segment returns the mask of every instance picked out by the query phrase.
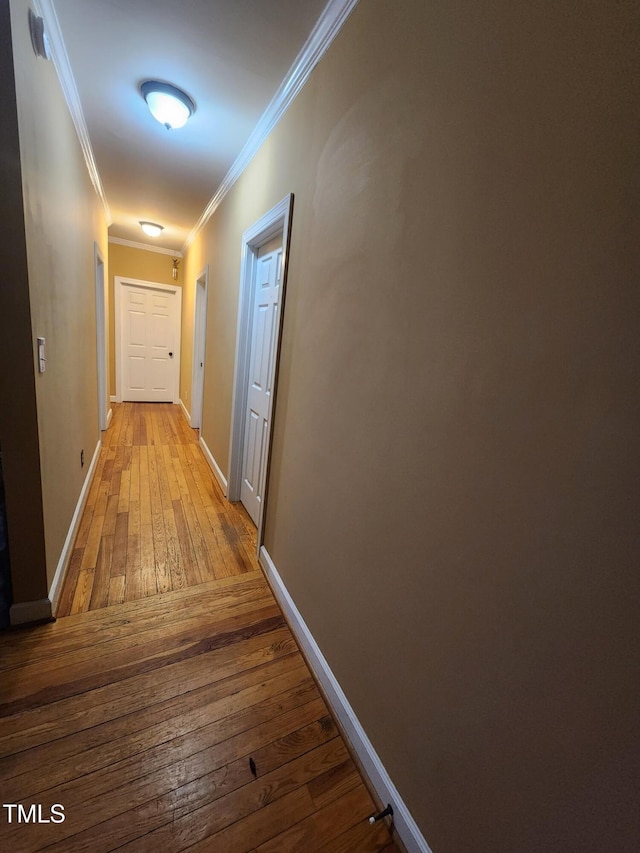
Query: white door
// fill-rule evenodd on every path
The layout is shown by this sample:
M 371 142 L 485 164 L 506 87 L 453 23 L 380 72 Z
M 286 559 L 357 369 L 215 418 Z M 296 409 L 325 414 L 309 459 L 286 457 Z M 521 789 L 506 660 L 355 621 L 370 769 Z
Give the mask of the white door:
M 178 318 L 175 292 L 123 284 L 121 295 L 122 371 L 122 400 L 145 402 L 174 402 L 176 383 L 176 356 L 179 343 L 176 332 Z
M 251 347 L 244 436 L 241 490 L 241 500 L 255 523 L 258 524 L 262 501 L 267 457 L 268 415 L 272 388 L 277 326 L 282 276 L 282 247 L 273 250 L 271 243 L 258 252 L 251 324 Z

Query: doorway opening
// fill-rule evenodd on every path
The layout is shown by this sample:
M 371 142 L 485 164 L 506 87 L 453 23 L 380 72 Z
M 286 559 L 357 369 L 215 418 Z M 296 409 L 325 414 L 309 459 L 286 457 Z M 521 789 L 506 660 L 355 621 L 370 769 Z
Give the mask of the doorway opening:
M 273 420 L 275 409 L 279 355 L 285 299 L 293 201 L 291 193 L 243 233 L 241 271 L 229 465 L 228 496 L 229 501 L 242 500 L 258 529 L 257 546 L 259 551 L 262 544 L 268 482 Z
M 108 362 L 106 329 L 107 325 L 107 310 L 105 280 L 105 265 L 104 258 L 97 244 L 94 242 L 94 267 L 96 314 L 96 337 L 98 412 L 98 420 L 99 432 L 107 429 L 111 410 L 107 405 L 107 366 Z
M 204 396 L 204 380 L 206 345 L 206 333 L 208 289 L 208 281 L 209 269 L 207 265 L 197 278 L 196 283 L 194 314 L 194 326 L 192 384 L 192 392 L 190 422 L 192 428 L 202 429 L 203 400 Z

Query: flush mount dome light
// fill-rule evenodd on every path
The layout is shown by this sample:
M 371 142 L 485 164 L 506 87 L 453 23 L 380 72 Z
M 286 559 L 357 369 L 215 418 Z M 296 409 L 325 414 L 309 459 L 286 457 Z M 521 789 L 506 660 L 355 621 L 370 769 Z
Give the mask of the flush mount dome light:
M 159 236 L 164 229 L 161 225 L 154 223 L 146 221 L 140 221 L 139 223 L 144 233 L 151 237 L 155 237 Z
M 196 109 L 194 101 L 183 91 L 169 84 L 150 80 L 143 82 L 140 86 L 140 90 L 154 118 L 168 129 L 175 129 L 183 126 Z

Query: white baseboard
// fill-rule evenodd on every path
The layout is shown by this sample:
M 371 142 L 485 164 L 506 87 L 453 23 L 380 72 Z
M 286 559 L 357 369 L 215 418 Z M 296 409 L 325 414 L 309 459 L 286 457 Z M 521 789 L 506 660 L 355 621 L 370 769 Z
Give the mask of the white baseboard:
M 179 399 L 179 404 L 181 407 L 188 424 L 191 426 L 191 417 L 182 399 Z
M 395 828 L 409 853 L 432 853 L 427 843 L 388 774 L 309 629 L 284 584 L 266 548 L 261 546 L 259 559 L 272 589 L 300 646 L 303 650 L 316 678 L 323 687 L 332 710 L 344 729 L 369 779 L 383 804 L 391 804 L 393 808 L 393 820 Z
M 117 402 L 117 396 L 115 395 L 110 395 L 110 402 Z
M 56 570 L 49 592 L 49 599 L 52 612 L 56 613 L 64 579 L 71 557 L 74 542 L 88 495 L 89 490 L 97 464 L 102 443 L 99 439 L 97 444 L 81 490 Z
M 202 436 L 199 439 L 199 444 L 202 449 L 206 459 L 212 470 L 214 475 L 221 487 L 225 496 L 227 496 L 228 488 L 228 483 Z
M 113 415 L 113 409 L 109 408 L 107 414 L 106 425 L 108 429 L 110 422 Z
M 10 625 L 15 626 L 38 622 L 51 619 L 52 615 L 52 605 L 49 598 L 13 604 L 10 609 Z

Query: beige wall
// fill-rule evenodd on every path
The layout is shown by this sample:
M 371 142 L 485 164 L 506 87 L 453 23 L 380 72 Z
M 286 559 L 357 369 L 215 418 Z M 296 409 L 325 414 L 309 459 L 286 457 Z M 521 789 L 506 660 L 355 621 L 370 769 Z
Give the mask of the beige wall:
M 26 0 L 12 0 L 11 5 L 28 270 L 32 342 L 37 335 L 46 337 L 47 372 L 35 378 L 44 519 L 47 585 L 51 585 L 92 455 L 98 442 L 95 312 L 94 241 L 107 258 L 107 232 L 103 212 L 90 181 L 75 131 L 52 64 L 34 56 L 29 36 Z M 35 597 L 35 587 L 21 590 L 18 596 Z M 85 467 L 81 469 L 80 454 L 84 449 Z
M 173 284 L 182 285 L 182 258 L 178 267 L 178 278 L 174 281 L 172 277 L 173 262 L 171 256 L 163 253 L 145 250 L 110 242 L 108 247 L 109 269 L 109 378 L 110 395 L 114 395 L 116 386 L 115 369 L 115 321 L 114 298 L 114 277 L 119 276 L 165 284 Z
M 188 253 L 186 287 L 190 294 L 197 269 L 211 265 L 203 437 L 227 474 L 241 233 L 288 192 L 296 193 L 265 545 L 402 796 L 436 853 L 637 850 L 640 843 L 632 776 L 638 766 L 637 712 L 638 598 L 639 265 L 637 131 L 638 124 L 637 15 L 631 2 L 538 4 L 517 0 L 439 3 L 380 1 L 360 4 L 306 87 Z

